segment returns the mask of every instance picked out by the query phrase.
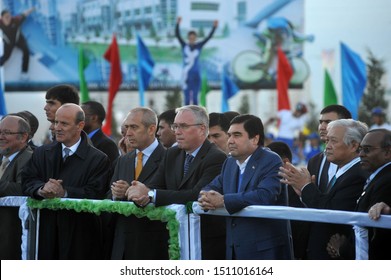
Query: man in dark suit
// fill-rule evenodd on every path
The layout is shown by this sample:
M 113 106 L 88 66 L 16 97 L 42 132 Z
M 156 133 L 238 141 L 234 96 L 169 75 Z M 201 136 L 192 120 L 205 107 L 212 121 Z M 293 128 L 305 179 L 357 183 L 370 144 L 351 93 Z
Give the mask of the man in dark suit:
M 340 119 L 329 123 L 327 130 L 327 141 L 325 153 L 329 161 L 337 165 L 338 169 L 328 185 L 326 190 L 322 192 L 311 179 L 311 175 L 306 168 L 297 168 L 290 164 L 284 168 L 280 167 L 280 174 L 283 178 L 280 182 L 292 185 L 304 204 L 308 207 L 313 208 L 352 211 L 355 209 L 356 202 L 362 191 L 362 187 L 367 179 L 366 173 L 361 170 L 358 149 L 361 141 L 365 135 L 368 129 L 366 124 L 350 119 Z M 349 230 L 349 226 L 326 223 L 313 223 L 310 230 L 307 254 L 307 259 L 331 259 L 326 250 L 327 244 L 331 236 L 337 233 L 341 233 L 346 234 Z M 295 177 L 295 173 L 303 173 L 307 180 L 307 184 L 302 187 L 298 187 L 291 184 L 291 178 Z
M 374 204 L 381 202 L 391 204 L 391 132 L 385 129 L 376 129 L 368 132 L 362 141 L 359 148 L 359 153 L 361 160 L 361 168 L 371 173 L 364 187 L 364 190 L 357 202 L 356 212 L 368 212 Z M 368 228 L 368 241 L 369 243 L 368 258 L 376 260 L 383 259 L 391 259 L 391 230 L 378 228 Z M 352 231 L 349 239 L 345 239 L 345 237 L 338 234 L 332 237 L 327 247 L 327 249 L 331 257 L 335 258 L 350 259 L 354 259 L 355 255 L 355 236 Z
M 295 259 L 305 259 L 308 237 L 310 223 L 305 221 L 295 220 L 289 220 L 291 226 L 293 254 Z M 273 141 L 266 146 L 280 156 L 283 162 L 284 167 L 287 163 L 292 163 L 292 155 L 291 151 L 289 147 L 285 142 L 277 141 Z M 286 187 L 287 197 L 288 195 L 288 205 L 292 207 L 305 208 L 305 205 L 301 201 L 299 197 L 291 186 L 283 184 L 282 188 Z
M 309 160 L 307 165 L 307 169 L 311 177 L 312 182 L 318 187 L 321 192 L 325 191 L 329 182 L 337 170 L 337 165 L 331 162 L 329 162 L 323 152 L 320 152 Z M 318 131 L 320 138 L 323 143 L 326 143 L 327 137 L 327 125 L 332 121 L 339 119 L 351 119 L 351 114 L 343 105 L 330 105 L 323 108 L 320 113 L 319 120 Z M 298 172 L 293 174 L 289 181 L 293 184 L 288 187 L 290 196 L 290 201 L 293 200 L 301 204 L 299 196 L 293 191 L 292 186 L 296 186 L 298 189 L 302 187 L 309 182 L 309 181 L 304 172 Z M 301 259 L 305 259 L 306 257 L 308 230 L 310 222 L 298 222 L 303 225 L 301 228 L 301 237 L 300 247 L 298 247 L 298 243 L 294 244 L 295 249 L 295 257 Z
M 92 142 L 95 148 L 99 149 L 107 155 L 112 165 L 114 164 L 116 160 L 119 156 L 119 151 L 115 142 L 104 134 L 101 128 L 103 124 L 106 114 L 105 110 L 101 103 L 94 101 L 86 101 L 81 106 L 85 114 L 85 123 L 84 130 L 88 135 Z
M 115 142 L 104 134 L 101 128 L 103 124 L 106 114 L 105 110 L 101 103 L 94 101 L 86 101 L 81 106 L 85 114 L 85 123 L 84 130 L 87 134 L 95 148 L 99 149 L 101 151 L 107 155 L 109 159 L 111 164 L 110 177 L 112 176 L 112 172 L 114 168 L 114 164 L 119 156 L 119 151 L 117 146 Z M 102 212 L 100 216 L 102 220 L 103 234 L 104 243 L 105 251 L 105 259 L 109 259 L 111 255 L 111 248 L 114 232 L 114 226 L 116 215 L 108 212 Z
M 164 156 L 165 149 L 157 140 L 155 136 L 157 125 L 157 116 L 151 109 L 138 107 L 131 110 L 128 114 L 123 124 L 126 130 L 126 136 L 128 141 L 134 150 L 120 157 L 115 167 L 114 173 L 111 180 L 112 186 L 111 188 L 113 200 L 126 200 L 126 192 L 133 180 L 137 180 L 146 184 L 151 181 L 152 176 L 157 170 Z M 168 259 L 168 230 L 165 228 L 166 224 L 159 221 L 153 221 L 146 218 L 138 218 L 132 215 L 128 217 L 121 215 L 117 217 L 113 244 L 112 259 L 132 259 L 136 260 L 149 259 Z
M 4 117 L 0 123 L 0 154 L 2 157 L 2 163 L 0 167 L 0 197 L 11 196 L 22 196 L 21 172 L 23 167 L 31 157 L 33 152 L 27 144 L 30 130 L 28 123 L 22 118 L 18 116 L 10 115 Z M 0 259 L 21 259 L 21 240 L 22 230 L 20 221 L 18 215 L 18 207 L 0 207 Z
M 323 193 L 326 189 L 328 184 L 332 177 L 335 173 L 337 169 L 337 165 L 328 161 L 325 156 L 324 151 L 316 155 L 310 159 L 307 165 L 307 170 L 311 175 L 311 179 Z M 338 105 L 330 105 L 322 109 L 320 113 L 319 121 L 318 130 L 319 135 L 322 142 L 326 143 L 327 137 L 327 125 L 332 121 L 339 119 L 351 119 L 351 114 L 344 106 Z M 297 173 L 290 180 L 294 186 L 298 187 L 302 187 L 309 182 L 307 177 L 302 173 Z
M 32 157 L 23 170 L 22 175 L 22 183 L 24 194 L 37 199 L 65 198 L 94 199 L 103 199 L 108 190 L 110 163 L 108 157 L 89 143 L 88 138 L 84 131 L 84 113 L 80 106 L 73 104 L 64 104 L 57 111 L 55 115 L 55 124 L 56 142 L 38 147 L 34 152 Z M 102 235 L 101 222 L 99 216 L 85 212 L 77 213 L 73 211 L 64 210 L 52 211 L 45 209 L 41 210 L 38 259 L 102 259 Z
M 231 155 L 224 164 L 221 174 L 217 177 L 200 192 L 199 204 L 205 210 L 215 209 L 225 207 L 231 215 L 250 205 L 277 205 L 285 199 L 281 197 L 281 186 L 278 175 L 279 168 L 282 164 L 281 158 L 269 149 L 264 148 L 264 130 L 262 122 L 258 117 L 251 115 L 242 115 L 234 118 L 231 122 L 228 132 L 228 147 Z M 226 259 L 291 259 L 288 231 L 286 221 L 280 220 L 253 218 L 244 218 L 226 217 L 227 234 L 226 249 Z
M 220 173 L 222 164 L 226 158 L 225 154 L 207 140 L 209 119 L 206 110 L 202 107 L 194 105 L 188 105 L 178 109 L 172 128 L 175 132 L 178 145 L 167 150 L 167 152 L 163 162 L 150 182 L 146 185 L 136 181 L 132 182 L 132 186 L 127 191 L 127 198 L 134 201 L 140 205 L 146 205 L 150 200 L 157 206 L 163 206 L 173 204 L 186 204 L 197 200 L 200 190 L 211 181 Z M 224 219 L 220 217 L 205 216 L 201 218 L 201 237 L 202 259 L 224 259 L 225 245 L 225 232 Z

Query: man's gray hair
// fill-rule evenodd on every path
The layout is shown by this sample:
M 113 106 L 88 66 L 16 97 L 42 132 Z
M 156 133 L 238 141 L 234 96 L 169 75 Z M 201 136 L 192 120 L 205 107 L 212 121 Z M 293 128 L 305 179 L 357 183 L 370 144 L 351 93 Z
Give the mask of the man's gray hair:
M 351 119 L 338 119 L 340 120 L 335 120 L 330 122 L 327 127 L 327 130 L 330 130 L 331 128 L 340 127 L 345 127 L 346 131 L 343 138 L 343 142 L 347 145 L 349 145 L 353 142 L 360 143 L 368 131 L 368 127 L 365 123 Z
M 130 114 L 134 113 L 138 113 L 140 112 L 143 114 L 141 123 L 146 127 L 153 125 L 157 126 L 158 118 L 157 120 L 157 115 L 152 109 L 145 107 L 136 107 L 129 111 Z
M 196 123 L 203 124 L 206 128 L 206 135 L 208 135 L 209 127 L 209 116 L 205 108 L 201 106 L 193 105 L 187 105 L 176 109 L 176 111 L 177 115 L 179 112 L 188 111 L 192 112 L 195 117 L 195 119 Z

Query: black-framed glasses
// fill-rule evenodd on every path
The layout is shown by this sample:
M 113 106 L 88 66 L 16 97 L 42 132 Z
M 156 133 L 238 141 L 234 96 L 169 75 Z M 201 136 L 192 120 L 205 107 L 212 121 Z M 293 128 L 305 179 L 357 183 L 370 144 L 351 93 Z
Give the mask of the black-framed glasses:
M 386 147 L 380 147 L 364 146 L 359 146 L 358 148 L 358 152 L 360 153 L 362 152 L 366 154 L 369 154 L 372 150 L 379 149 L 383 149 Z
M 179 129 L 184 130 L 186 130 L 193 126 L 197 126 L 202 125 L 201 123 L 193 124 L 189 124 L 183 123 L 177 124 L 173 123 L 175 124 L 171 124 L 171 126 L 170 126 L 173 131 L 175 131 Z
M 19 134 L 24 134 L 24 132 L 15 132 L 4 130 L 6 131 L 0 130 L 0 135 L 3 136 L 7 136 Z

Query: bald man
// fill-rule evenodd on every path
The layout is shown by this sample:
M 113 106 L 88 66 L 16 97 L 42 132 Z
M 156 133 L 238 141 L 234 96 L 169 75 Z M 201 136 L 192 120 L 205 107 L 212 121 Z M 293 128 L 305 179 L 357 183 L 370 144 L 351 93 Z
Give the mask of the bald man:
M 55 125 L 54 129 L 57 141 L 37 148 L 22 173 L 22 181 L 24 193 L 36 199 L 68 198 L 91 199 L 103 199 L 108 189 L 110 162 L 107 155 L 93 147 L 87 140 L 87 136 L 83 130 L 85 122 L 85 114 L 79 105 L 67 103 L 61 106 L 55 113 Z M 102 251 L 100 218 L 94 214 L 84 213 L 77 213 L 65 210 L 53 211 L 43 209 L 41 212 L 38 259 L 102 259 Z

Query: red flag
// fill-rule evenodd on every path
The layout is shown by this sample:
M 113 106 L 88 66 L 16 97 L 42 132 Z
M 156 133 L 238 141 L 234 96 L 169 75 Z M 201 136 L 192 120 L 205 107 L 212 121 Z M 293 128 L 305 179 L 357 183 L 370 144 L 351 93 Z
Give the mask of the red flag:
M 112 116 L 112 112 L 113 102 L 116 94 L 119 89 L 120 85 L 122 82 L 122 76 L 120 64 L 120 59 L 119 50 L 115 34 L 113 34 L 112 42 L 109 47 L 106 51 L 104 55 L 105 59 L 110 62 L 111 68 L 109 82 L 109 89 L 108 106 L 106 116 L 106 120 L 104 125 L 102 128 L 103 132 L 107 135 L 111 136 Z
M 277 82 L 278 102 L 278 111 L 283 110 L 290 110 L 290 105 L 288 93 L 289 82 L 293 74 L 293 70 L 288 59 L 287 58 L 281 48 L 278 48 L 277 52 L 278 58 L 277 73 L 277 77 L 276 84 Z

